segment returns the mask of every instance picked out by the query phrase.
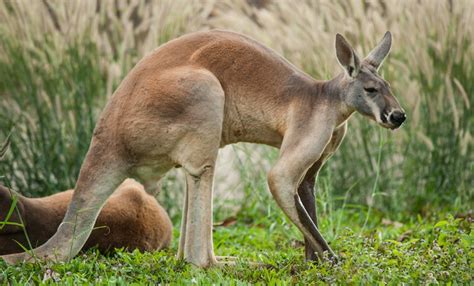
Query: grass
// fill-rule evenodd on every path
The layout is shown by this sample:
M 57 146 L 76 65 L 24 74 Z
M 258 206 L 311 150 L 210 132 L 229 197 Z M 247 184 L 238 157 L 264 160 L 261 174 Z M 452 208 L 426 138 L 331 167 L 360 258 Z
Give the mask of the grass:
M 365 218 L 357 212 L 344 211 L 342 224 L 337 233 L 337 239 L 332 239 L 330 243 L 338 251 L 341 261 L 336 264 L 326 261 L 322 263 L 305 263 L 303 255 L 303 243 L 298 233 L 280 213 L 274 214 L 273 219 L 267 216 L 262 219 L 255 219 L 245 216 L 237 218 L 237 223 L 228 227 L 216 227 L 214 231 L 214 240 L 217 255 L 239 256 L 242 260 L 235 266 L 218 267 L 205 270 L 196 268 L 174 258 L 177 239 L 171 249 L 153 253 L 127 252 L 120 250 L 108 256 L 101 255 L 95 251 L 88 251 L 65 263 L 41 263 L 12 266 L 6 266 L 0 261 L 0 283 L 12 285 L 22 285 L 26 283 L 45 284 L 59 283 L 64 284 L 81 284 L 85 283 L 105 285 L 114 284 L 198 284 L 202 285 L 215 284 L 231 285 L 260 284 L 278 285 L 283 284 L 372 284 L 376 281 L 380 284 L 398 285 L 402 283 L 412 285 L 440 283 L 450 285 L 469 284 L 473 280 L 472 248 L 473 242 L 472 223 L 464 219 L 456 219 L 449 215 L 427 220 L 420 218 L 404 223 L 396 222 L 374 216 L 370 219 L 368 227 L 364 229 L 360 228 Z M 327 232 L 327 217 L 322 217 L 322 231 Z M 249 265 L 248 261 L 256 261 L 264 263 L 264 267 Z
M 229 227 L 216 227 L 215 242 L 218 255 L 235 255 L 267 263 L 274 267 L 260 269 L 246 265 L 222 269 L 198 270 L 173 259 L 176 247 L 169 251 L 143 254 L 120 252 L 105 258 L 92 251 L 63 264 L 34 264 L 15 267 L 0 265 L 0 283 L 41 283 L 46 277 L 45 283 L 116 282 L 190 282 L 255 283 L 345 283 L 429 284 L 454 282 L 467 285 L 472 279 L 472 206 L 474 202 L 474 148 L 472 103 L 474 96 L 474 2 L 469 0 L 398 1 L 396 5 L 385 1 L 302 0 L 296 5 L 291 1 L 198 1 L 176 0 L 150 1 L 46 1 L 6 0 L 0 3 L 0 142 L 9 138 L 9 151 L 0 157 L 0 173 L 2 182 L 25 195 L 44 196 L 73 187 L 98 116 L 107 99 L 130 69 L 141 57 L 161 44 L 184 33 L 211 28 L 223 28 L 245 33 L 273 48 L 315 78 L 328 79 L 340 71 L 334 55 L 334 35 L 338 32 L 345 34 L 360 54 L 366 54 L 388 29 L 394 36 L 394 46 L 381 71 L 408 114 L 408 122 L 397 132 L 386 131 L 357 115 L 351 118 L 345 141 L 319 174 L 317 201 L 323 232 L 344 260 L 335 266 L 327 264 L 309 265 L 303 262 L 301 237 L 276 207 L 266 188 L 266 173 L 278 155 L 277 150 L 261 146 L 238 144 L 228 149 L 224 161 L 234 162 L 231 168 L 219 167 L 214 214 L 218 222 L 235 215 L 238 223 Z M 178 173 L 172 173 L 163 181 L 163 190 L 158 197 L 177 227 L 180 217 L 183 183 Z

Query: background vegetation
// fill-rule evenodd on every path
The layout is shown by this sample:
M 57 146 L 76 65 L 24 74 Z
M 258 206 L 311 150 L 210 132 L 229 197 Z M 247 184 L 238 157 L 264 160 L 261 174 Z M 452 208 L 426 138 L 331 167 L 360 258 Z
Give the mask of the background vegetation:
M 410 281 L 410 275 L 404 278 L 393 273 L 378 273 L 370 256 L 392 259 L 386 252 L 380 254 L 374 242 L 387 243 L 387 239 L 397 241 L 404 232 L 411 231 L 408 241 L 426 236 L 426 244 L 416 241 L 413 247 L 427 251 L 438 245 L 443 225 L 459 235 L 442 249 L 447 261 L 458 261 L 470 275 L 462 276 L 449 267 L 427 258 L 426 271 L 407 262 L 406 267 L 421 271 L 412 278 L 426 280 L 429 271 L 435 279 L 469 281 L 472 277 L 471 247 L 461 243 L 463 234 L 468 234 L 472 246 L 471 226 L 474 184 L 473 126 L 474 116 L 471 107 L 474 91 L 474 2 L 468 0 L 452 1 L 355 1 L 304 0 L 300 1 L 243 0 L 195 1 L 176 0 L 150 1 L 32 1 L 19 0 L 0 2 L 0 140 L 11 134 L 11 146 L 0 166 L 3 183 L 27 195 L 42 196 L 73 187 L 97 118 L 107 99 L 130 69 L 143 55 L 169 40 L 189 32 L 214 28 L 223 28 L 245 33 L 273 48 L 315 78 L 328 79 L 340 72 L 334 53 L 334 34 L 339 31 L 347 37 L 361 55 L 366 55 L 388 29 L 393 32 L 394 40 L 391 54 L 381 70 L 409 115 L 407 123 L 397 132 L 386 131 L 356 114 L 350 121 L 348 134 L 340 149 L 323 169 L 318 184 L 318 209 L 323 231 L 338 250 L 345 249 L 349 257 L 360 257 L 374 272 L 355 281 L 384 280 L 388 277 L 401 277 L 399 281 Z M 343 282 L 345 271 L 357 271 L 352 264 L 343 263 L 339 272 L 333 269 L 324 275 L 324 265 L 308 267 L 301 263 L 301 247 L 294 248 L 283 236 L 288 233 L 296 241 L 302 240 L 296 229 L 291 227 L 272 201 L 266 187 L 265 173 L 277 155 L 277 150 L 261 146 L 239 144 L 223 151 L 234 162 L 233 169 L 224 169 L 224 178 L 236 175 L 238 183 L 233 185 L 218 179 L 215 204 L 215 217 L 218 221 L 231 216 L 238 218 L 236 228 L 216 232 L 217 247 L 227 254 L 233 253 L 221 244 L 230 244 L 225 238 L 241 235 L 241 244 L 252 243 L 248 255 L 256 255 L 266 236 L 255 234 L 255 241 L 243 238 L 258 232 L 259 226 L 286 242 L 274 257 L 296 267 L 276 274 L 282 281 L 295 282 L 281 277 L 313 277 L 306 272 Z M 174 222 L 178 223 L 183 185 L 178 173 L 166 177 L 159 199 L 169 212 Z M 389 250 L 398 249 L 400 259 L 408 258 L 411 245 L 389 244 Z M 254 282 L 273 276 L 255 272 L 235 279 Z M 140 259 L 161 261 L 170 255 L 145 258 L 137 254 Z M 12 268 L 6 268 L 11 278 L 19 274 Z M 241 224 L 257 227 L 246 233 Z M 174 272 L 184 266 L 172 261 Z M 64 271 L 78 271 L 71 263 Z M 267 251 L 277 246 L 265 244 Z M 418 252 L 420 261 L 426 253 Z M 446 222 L 435 228 L 437 221 Z M 105 259 L 105 263 L 120 263 Z M 379 266 L 382 272 L 389 268 Z

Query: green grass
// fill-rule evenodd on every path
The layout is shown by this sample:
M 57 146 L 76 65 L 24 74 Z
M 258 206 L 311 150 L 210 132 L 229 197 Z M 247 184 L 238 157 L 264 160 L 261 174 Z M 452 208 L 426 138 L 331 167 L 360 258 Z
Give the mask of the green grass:
M 0 284 L 22 285 L 26 283 L 45 284 L 127 284 L 134 283 L 145 284 L 198 284 L 202 285 L 217 284 L 233 285 L 256 284 L 325 284 L 329 283 L 346 284 L 381 284 L 398 285 L 402 283 L 413 285 L 438 283 L 450 285 L 469 284 L 474 279 L 472 246 L 474 237 L 471 223 L 463 219 L 454 219 L 451 215 L 425 220 L 420 217 L 411 219 L 405 223 L 395 222 L 372 215 L 366 228 L 362 229 L 364 217 L 356 212 L 347 210 L 342 213 L 343 217 L 341 227 L 330 242 L 341 258 L 337 265 L 327 261 L 320 263 L 304 263 L 302 240 L 298 232 L 279 212 L 270 217 L 255 220 L 250 217 L 238 217 L 237 224 L 227 227 L 216 227 L 214 231 L 214 241 L 217 255 L 237 256 L 242 259 L 237 265 L 204 269 L 198 269 L 174 258 L 178 233 L 175 233 L 174 246 L 170 249 L 153 253 L 127 252 L 120 250 L 108 256 L 101 255 L 94 251 L 89 251 L 65 263 L 42 263 L 7 266 L 0 261 Z M 322 231 L 328 232 L 327 217 L 322 217 Z M 248 261 L 264 263 L 264 266 L 249 265 Z
M 83 158 L 88 148 L 91 136 L 99 111 L 98 104 L 104 104 L 104 98 L 96 96 L 105 92 L 103 79 L 96 65 L 98 57 L 94 47 L 85 40 L 79 45 L 66 49 L 62 57 L 56 58 L 49 51 L 51 46 L 46 35 L 41 49 L 21 49 L 15 41 L 5 41 L 1 44 L 9 55 L 8 61 L 0 61 L 0 92 L 6 94 L 1 104 L 5 112 L 0 115 L 0 128 L 5 136 L 11 132 L 11 145 L 5 161 L 0 162 L 0 173 L 6 176 L 16 189 L 30 195 L 43 196 L 73 187 Z M 34 65 L 30 62 L 38 60 L 49 62 L 45 65 Z

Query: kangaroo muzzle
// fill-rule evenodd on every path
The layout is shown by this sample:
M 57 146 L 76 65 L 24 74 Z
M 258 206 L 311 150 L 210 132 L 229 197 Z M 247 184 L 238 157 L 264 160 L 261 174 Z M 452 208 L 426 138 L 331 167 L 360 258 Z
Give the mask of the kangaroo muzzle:
M 389 123 L 390 123 L 396 127 L 394 128 L 398 128 L 406 119 L 406 115 L 404 112 L 400 111 L 395 111 L 391 113 L 388 119 L 389 119 Z

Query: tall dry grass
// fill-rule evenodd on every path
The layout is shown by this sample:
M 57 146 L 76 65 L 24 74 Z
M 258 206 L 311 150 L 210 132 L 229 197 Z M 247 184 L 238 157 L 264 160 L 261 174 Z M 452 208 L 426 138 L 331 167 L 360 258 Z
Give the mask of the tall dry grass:
M 452 1 L 445 0 L 427 1 L 288 1 L 253 0 L 243 1 L 137 1 L 17 1 L 0 2 L 0 93 L 2 97 L 0 119 L 1 133 L 5 136 L 13 129 L 11 149 L 6 161 L 0 164 L 0 170 L 17 189 L 40 195 L 68 188 L 73 185 L 89 141 L 94 123 L 106 99 L 129 70 L 142 56 L 162 43 L 185 33 L 210 28 L 223 28 L 245 33 L 275 49 L 315 78 L 328 79 L 341 71 L 334 56 L 334 36 L 337 31 L 346 35 L 360 54 L 365 56 L 387 30 L 393 31 L 394 40 L 392 51 L 382 70 L 408 114 L 409 120 L 403 129 L 393 133 L 385 131 L 357 115 L 351 119 L 349 131 L 341 148 L 321 174 L 322 194 L 333 193 L 332 199 L 338 204 L 350 188 L 348 200 L 358 205 L 371 205 L 374 209 L 395 214 L 401 211 L 428 212 L 432 205 L 454 208 L 468 208 L 473 199 L 474 182 L 472 125 L 474 120 L 471 111 L 474 89 L 474 3 L 468 0 Z M 257 200 L 263 204 L 269 194 L 253 191 L 264 189 L 264 172 L 276 157 L 276 151 L 252 145 L 239 145 L 225 150 L 220 165 L 230 161 L 221 171 L 220 196 L 241 200 L 242 196 L 229 196 L 229 190 L 246 194 L 246 199 L 259 193 Z M 181 186 L 174 173 L 164 184 L 165 189 L 175 189 Z M 161 194 L 167 202 L 176 202 L 180 193 L 167 191 Z M 381 175 L 376 184 L 373 192 L 375 174 Z M 235 176 L 231 183 L 227 182 L 232 171 Z M 379 164 L 377 158 L 380 150 L 382 157 Z

